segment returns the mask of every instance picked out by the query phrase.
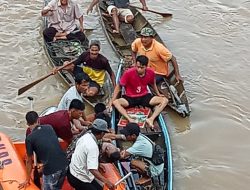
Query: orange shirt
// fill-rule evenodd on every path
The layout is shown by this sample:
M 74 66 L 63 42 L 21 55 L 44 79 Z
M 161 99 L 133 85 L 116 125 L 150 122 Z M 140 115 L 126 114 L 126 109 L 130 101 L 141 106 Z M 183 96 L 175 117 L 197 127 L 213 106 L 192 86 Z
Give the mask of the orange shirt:
M 165 75 L 167 76 L 168 74 L 168 61 L 172 58 L 172 54 L 171 53 L 165 46 L 154 39 L 153 40 L 151 47 L 149 49 L 145 49 L 141 42 L 141 40 L 142 39 L 138 38 L 132 43 L 132 51 L 137 53 L 137 55 L 144 55 L 148 57 L 149 61 L 149 67 L 154 70 L 156 74 Z

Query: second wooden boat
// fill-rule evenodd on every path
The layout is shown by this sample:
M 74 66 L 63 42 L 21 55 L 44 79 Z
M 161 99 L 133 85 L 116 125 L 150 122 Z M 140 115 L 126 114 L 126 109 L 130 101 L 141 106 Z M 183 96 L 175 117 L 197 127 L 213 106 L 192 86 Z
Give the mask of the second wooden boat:
M 155 39 L 160 43 L 164 44 L 160 37 L 151 25 L 141 13 L 137 10 L 131 7 L 131 10 L 135 16 L 133 24 L 129 24 L 121 23 L 120 26 L 120 34 L 112 33 L 113 29 L 112 26 L 113 22 L 111 17 L 106 16 L 107 5 L 103 0 L 99 4 L 99 13 L 101 17 L 101 23 L 105 33 L 112 47 L 118 56 L 122 59 L 124 59 L 125 65 L 123 66 L 130 67 L 132 59 L 131 54 L 131 43 L 139 36 L 140 32 L 144 27 L 148 27 L 153 29 L 155 33 Z M 159 91 L 163 94 L 169 98 L 169 107 L 170 107 L 183 117 L 189 116 L 190 112 L 190 108 L 188 102 L 185 91 L 184 86 L 182 82 L 177 82 L 174 72 L 174 68 L 171 61 L 169 61 L 169 76 L 165 80 L 158 84 Z

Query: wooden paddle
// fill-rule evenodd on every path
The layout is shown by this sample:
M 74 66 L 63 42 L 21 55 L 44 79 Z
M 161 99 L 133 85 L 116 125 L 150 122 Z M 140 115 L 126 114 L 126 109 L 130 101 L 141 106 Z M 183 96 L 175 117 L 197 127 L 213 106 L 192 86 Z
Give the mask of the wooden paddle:
M 158 14 L 164 17 L 170 17 L 173 15 L 170 13 L 163 13 L 151 10 L 144 10 L 145 11 L 151 12 L 157 14 Z M 129 5 L 130 7 L 138 9 L 143 10 L 142 8 L 140 7 L 135 6 L 131 5 Z
M 22 94 L 37 84 L 49 77 L 56 74 L 56 73 L 51 72 L 51 73 L 48 74 L 40 78 L 25 86 L 19 89 L 18 90 L 18 95 L 21 95 Z M 71 61 L 67 64 L 61 66 L 57 68 L 57 71 L 60 71 L 66 67 L 72 64 L 75 60 L 75 59 Z

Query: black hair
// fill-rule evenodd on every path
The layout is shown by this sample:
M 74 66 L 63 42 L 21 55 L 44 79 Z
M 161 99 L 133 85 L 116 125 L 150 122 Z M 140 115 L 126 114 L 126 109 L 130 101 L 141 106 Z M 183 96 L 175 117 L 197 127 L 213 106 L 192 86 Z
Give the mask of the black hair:
M 99 118 L 97 119 L 102 119 L 106 121 L 108 126 L 108 129 L 112 128 L 111 127 L 111 118 L 107 113 L 101 112 L 97 114 L 96 115 L 96 119 Z
M 139 55 L 138 57 L 137 55 L 136 62 L 139 62 L 141 66 L 147 66 L 148 65 L 148 61 L 149 61 L 148 57 L 147 57 L 144 55 Z
M 118 161 L 121 157 L 120 156 L 120 152 L 119 151 L 115 151 L 117 152 L 113 152 L 112 155 L 111 153 L 109 159 L 108 157 L 109 162 L 113 163 L 114 162 Z
M 91 79 L 89 77 L 86 73 L 82 72 L 77 74 L 76 73 L 75 80 L 76 85 L 77 84 L 81 84 L 83 81 L 90 82 Z
M 85 106 L 83 102 L 78 99 L 73 99 L 70 104 L 69 109 L 70 110 L 71 109 L 84 110 L 85 108 Z
M 37 113 L 38 112 L 33 111 L 29 111 L 29 113 L 28 111 L 25 117 L 28 125 L 32 125 L 36 123 L 39 117 Z
M 105 104 L 103 103 L 97 103 L 94 108 L 95 113 L 97 114 L 103 112 L 106 108 Z
M 93 133 L 92 134 L 96 135 L 100 135 L 103 131 L 97 129 L 93 127 L 92 126 L 89 130 Z
M 100 41 L 98 40 L 91 40 L 89 44 L 89 48 L 91 48 L 93 46 L 97 46 L 99 50 L 101 49 L 100 45 Z

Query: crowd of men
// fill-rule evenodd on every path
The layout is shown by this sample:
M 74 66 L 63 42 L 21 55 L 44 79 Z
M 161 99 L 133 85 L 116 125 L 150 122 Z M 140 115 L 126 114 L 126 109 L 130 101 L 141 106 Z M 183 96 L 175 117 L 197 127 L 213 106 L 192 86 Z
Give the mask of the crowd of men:
M 70 65 L 66 69 L 71 70 L 74 75 L 75 81 L 75 85 L 68 89 L 61 99 L 56 112 L 43 116 L 39 117 L 35 111 L 31 111 L 26 114 L 26 119 L 28 127 L 26 134 L 27 164 L 26 164 L 28 176 L 27 180 L 20 184 L 20 188 L 27 186 L 30 182 L 31 176 L 33 151 L 37 156 L 38 160 L 43 164 L 43 189 L 48 190 L 54 190 L 61 189 L 64 179 L 66 176 L 71 186 L 77 190 L 84 189 L 94 190 L 103 189 L 98 180 L 107 185 L 109 189 L 114 189 L 115 185 L 102 175 L 99 171 L 103 162 L 114 162 L 120 159 L 127 159 L 130 157 L 137 157 L 131 161 L 131 168 L 135 168 L 144 178 L 150 178 L 160 175 L 163 171 L 164 163 L 156 165 L 150 161 L 153 153 L 152 142 L 144 135 L 140 133 L 140 129 L 137 123 L 126 113 L 126 108 L 138 106 L 154 107 L 154 112 L 146 121 L 149 127 L 154 128 L 154 121 L 168 103 L 168 99 L 158 91 L 156 84 L 164 77 L 168 76 L 168 62 L 170 59 L 173 63 L 177 80 L 182 80 L 178 70 L 178 66 L 175 59 L 171 53 L 165 46 L 154 39 L 154 31 L 150 28 L 143 28 L 141 31 L 141 36 L 133 42 L 131 46 L 134 66 L 125 71 L 117 84 L 115 81 L 115 75 L 111 68 L 107 58 L 99 53 L 101 48 L 101 43 L 97 40 L 92 40 L 89 45 L 89 50 L 83 53 Z M 41 15 L 48 17 L 48 27 L 43 32 L 44 37 L 47 42 L 51 42 L 59 40 L 79 39 L 81 41 L 85 40 L 83 24 L 83 14 L 78 4 L 71 0 L 52 0 L 42 9 Z M 114 94 L 108 105 L 100 103 L 95 106 L 95 113 L 87 116 L 84 111 L 85 107 L 82 96 L 95 96 L 99 92 L 103 85 L 106 71 L 110 76 L 114 89 Z M 119 33 L 119 22 L 133 23 L 134 17 L 128 6 L 129 1 L 109 0 L 109 5 L 107 9 L 108 14 L 113 18 L 114 26 L 113 33 Z M 119 134 L 115 134 L 110 128 L 110 116 L 104 111 L 113 105 L 129 122 Z M 132 142 L 132 146 L 125 150 L 120 150 L 109 141 L 117 139 Z M 61 149 L 58 139 L 59 137 L 69 144 L 67 154 Z M 100 0 L 93 0 L 88 8 L 87 13 L 91 12 L 93 8 Z M 145 0 L 140 0 L 144 10 L 148 10 Z M 155 92 L 155 96 L 148 92 L 148 86 L 151 86 Z M 118 95 L 122 88 L 125 89 L 125 93 L 119 98 Z M 146 162 L 142 162 L 138 157 L 148 158 Z M 53 72 L 58 71 L 54 68 Z

